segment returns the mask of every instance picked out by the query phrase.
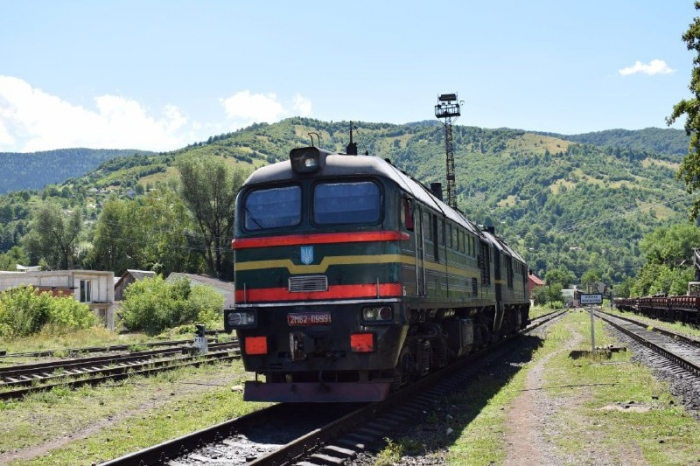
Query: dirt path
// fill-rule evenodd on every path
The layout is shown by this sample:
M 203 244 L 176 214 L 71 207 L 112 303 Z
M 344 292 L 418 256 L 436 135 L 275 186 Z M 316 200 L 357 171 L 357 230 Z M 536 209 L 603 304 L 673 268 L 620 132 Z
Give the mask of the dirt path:
M 524 391 L 513 401 L 506 423 L 506 433 L 507 455 L 504 465 L 522 466 L 527 465 L 557 465 L 565 463 L 564 459 L 559 456 L 554 446 L 546 441 L 543 432 L 551 419 L 559 408 L 561 403 L 546 395 L 545 391 L 540 389 L 543 385 L 543 375 L 547 362 L 553 357 L 563 352 L 571 350 L 583 340 L 582 334 L 575 332 L 574 337 L 562 348 L 543 357 L 527 374 Z

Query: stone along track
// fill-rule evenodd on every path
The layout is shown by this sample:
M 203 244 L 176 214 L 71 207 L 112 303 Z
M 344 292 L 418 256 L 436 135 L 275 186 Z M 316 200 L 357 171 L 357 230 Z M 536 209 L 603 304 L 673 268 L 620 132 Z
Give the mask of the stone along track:
M 124 355 L 113 355 L 13 366 L 0 368 L 0 400 L 15 399 L 20 398 L 29 393 L 48 390 L 60 386 L 67 386 L 73 388 L 85 385 L 95 385 L 108 380 L 121 380 L 134 375 L 149 375 L 159 372 L 190 366 L 197 366 L 210 362 L 237 359 L 240 355 L 237 342 L 209 344 L 209 353 L 202 355 L 191 354 L 191 347 L 171 348 L 138 352 Z
M 595 311 L 597 316 L 620 331 L 652 350 L 686 371 L 700 378 L 700 342 L 695 339 L 686 337 L 670 331 L 653 328 L 649 330 L 647 324 L 631 319 L 623 318 L 600 311 Z
M 371 444 L 377 442 L 405 424 L 414 422 L 427 405 L 467 382 L 479 370 L 499 356 L 500 352 L 507 351 L 506 345 L 518 336 L 526 334 L 564 314 L 560 312 L 542 316 L 521 332 L 410 385 L 400 390 L 383 402 L 368 404 L 279 404 L 111 461 L 104 464 L 110 466 L 167 464 L 173 466 L 219 464 L 279 465 L 300 464 L 339 464 L 353 458 Z

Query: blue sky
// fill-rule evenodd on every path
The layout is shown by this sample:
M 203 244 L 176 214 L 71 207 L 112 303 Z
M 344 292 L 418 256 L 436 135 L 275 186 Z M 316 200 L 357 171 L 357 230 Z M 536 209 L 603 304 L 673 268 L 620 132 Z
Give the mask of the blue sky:
M 3 1 L 0 5 L 0 151 L 25 152 L 69 147 L 124 148 L 170 150 L 260 121 L 271 122 L 297 115 L 332 121 L 349 120 L 400 123 L 431 119 L 438 93 L 456 92 L 466 102 L 458 124 L 490 128 L 507 127 L 572 134 L 616 128 L 665 127 L 664 119 L 678 100 L 687 96 L 693 57 L 680 38 L 696 14 L 691 1 L 444 1 L 440 2 L 220 1 Z

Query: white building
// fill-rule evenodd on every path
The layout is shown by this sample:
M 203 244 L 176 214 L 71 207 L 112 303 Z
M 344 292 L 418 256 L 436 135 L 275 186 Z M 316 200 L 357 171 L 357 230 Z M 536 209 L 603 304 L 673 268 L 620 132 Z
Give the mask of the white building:
M 85 270 L 64 270 L 60 271 L 22 272 L 10 272 L 0 274 L 0 292 L 24 285 L 30 285 L 42 292 L 50 292 L 54 295 L 72 296 L 75 300 L 87 304 L 90 308 L 102 321 L 108 329 L 114 330 L 114 276 L 113 272 Z

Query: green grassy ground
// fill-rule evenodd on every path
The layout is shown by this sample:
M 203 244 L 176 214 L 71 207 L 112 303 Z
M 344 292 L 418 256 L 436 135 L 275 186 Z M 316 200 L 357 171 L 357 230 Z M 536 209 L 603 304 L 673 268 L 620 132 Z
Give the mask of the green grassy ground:
M 238 362 L 185 369 L 165 373 L 149 378 L 134 378 L 122 383 L 109 383 L 96 388 L 83 388 L 74 391 L 60 388 L 51 392 L 34 394 L 21 401 L 0 403 L 0 464 L 61 465 L 88 464 L 105 461 L 223 421 L 259 409 L 261 404 L 243 402 L 241 393 L 237 386 L 247 377 Z M 17 450 L 23 451 L 25 456 L 10 462 L 8 454 Z M 56 448 L 43 452 L 47 444 Z
M 684 410 L 673 397 L 665 384 L 655 379 L 647 367 L 632 362 L 630 352 L 614 353 L 609 357 L 600 355 L 576 357 L 576 351 L 590 350 L 590 316 L 583 312 L 571 312 L 546 331 L 546 336 L 540 341 L 533 339 L 530 346 L 532 354 L 525 352 L 520 363 L 517 359 L 500 368 L 494 368 L 476 377 L 466 390 L 447 397 L 410 435 L 394 440 L 380 454 L 379 459 L 421 454 L 433 457 L 436 461 L 459 465 L 504 464 L 510 438 L 507 425 L 509 412 L 524 388 L 528 373 L 542 358 L 549 357 L 544 366 L 542 385 L 538 390 L 551 399 L 556 400 L 554 413 L 546 425 L 542 425 L 541 437 L 561 460 L 561 464 L 594 464 L 605 459 L 606 464 L 682 465 L 700 462 L 700 424 Z M 602 322 L 596 320 L 596 345 L 618 344 L 603 329 Z M 573 348 L 561 350 L 576 337 L 581 339 Z

